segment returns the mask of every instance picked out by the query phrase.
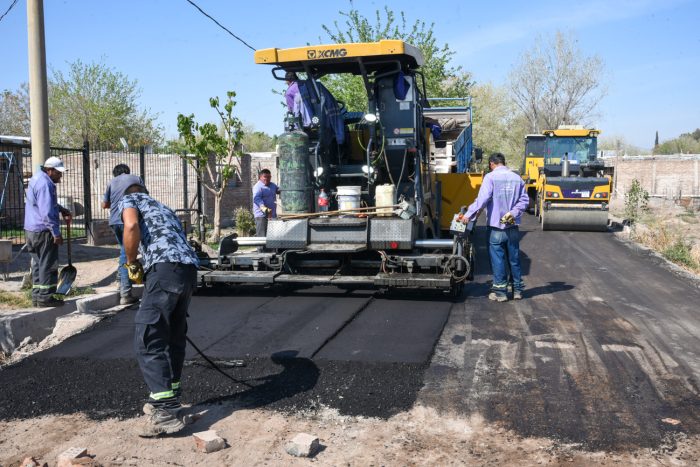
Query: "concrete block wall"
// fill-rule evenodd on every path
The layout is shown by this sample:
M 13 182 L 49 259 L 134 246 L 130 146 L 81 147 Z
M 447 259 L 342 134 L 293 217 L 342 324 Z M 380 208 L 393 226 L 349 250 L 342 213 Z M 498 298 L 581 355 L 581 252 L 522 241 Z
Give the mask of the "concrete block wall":
M 614 179 L 613 186 L 616 197 L 621 198 L 628 192 L 634 179 L 638 180 L 643 188 L 652 196 L 675 200 L 700 196 L 700 155 L 679 155 L 675 156 L 646 156 L 611 158 L 606 161 L 606 165 L 614 167 Z

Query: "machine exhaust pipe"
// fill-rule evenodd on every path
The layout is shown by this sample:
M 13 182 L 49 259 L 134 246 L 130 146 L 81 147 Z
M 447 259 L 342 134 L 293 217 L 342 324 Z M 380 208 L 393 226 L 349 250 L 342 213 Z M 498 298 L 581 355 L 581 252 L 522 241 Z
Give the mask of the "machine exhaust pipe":
M 454 244 L 453 239 L 419 239 L 415 241 L 414 245 L 416 248 L 429 249 L 452 249 Z

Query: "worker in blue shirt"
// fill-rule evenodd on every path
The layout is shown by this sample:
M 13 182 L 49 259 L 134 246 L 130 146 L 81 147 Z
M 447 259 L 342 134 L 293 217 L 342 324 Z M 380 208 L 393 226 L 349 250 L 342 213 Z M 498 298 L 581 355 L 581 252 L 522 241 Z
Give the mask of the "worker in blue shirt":
M 269 169 L 262 169 L 259 173 L 259 180 L 253 187 L 253 211 L 256 228 L 256 237 L 266 237 L 268 219 L 277 218 L 276 209 L 276 197 L 280 190 L 275 183 L 271 182 L 271 173 Z
M 59 213 L 69 223 L 71 219 L 71 212 L 58 204 L 56 186 L 60 181 L 66 169 L 62 160 L 57 157 L 49 157 L 38 172 L 30 179 L 26 193 L 25 213 L 24 224 L 27 248 L 32 256 L 32 305 L 40 307 L 51 307 L 63 305 L 63 301 L 54 297 L 58 280 L 58 247 L 64 242 L 60 230 Z

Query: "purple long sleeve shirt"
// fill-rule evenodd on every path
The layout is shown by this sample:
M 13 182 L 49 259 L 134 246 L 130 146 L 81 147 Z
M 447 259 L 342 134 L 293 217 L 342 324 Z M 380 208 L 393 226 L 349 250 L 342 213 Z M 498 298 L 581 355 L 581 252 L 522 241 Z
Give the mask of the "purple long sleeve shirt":
M 485 175 L 476 200 L 469 206 L 465 217 L 471 219 L 482 209 L 486 206 L 488 226 L 503 229 L 508 227 L 500 222 L 501 217 L 509 211 L 515 218 L 519 226 L 521 214 L 527 209 L 529 201 L 527 192 L 524 188 L 524 183 L 522 178 L 504 166 L 499 166 L 491 172 Z
M 264 206 L 271 209 L 272 213 L 271 214 L 274 219 L 276 216 L 276 197 L 278 189 L 277 185 L 271 182 L 266 186 L 262 181 L 258 181 L 253 187 L 253 211 L 254 217 L 266 217 L 260 208 Z
M 49 230 L 55 238 L 61 236 L 59 226 L 59 215 L 60 209 L 57 201 L 56 186 L 49 176 L 41 169 L 30 179 L 26 193 L 25 215 L 24 222 L 24 229 L 31 232 L 41 232 L 45 230 Z

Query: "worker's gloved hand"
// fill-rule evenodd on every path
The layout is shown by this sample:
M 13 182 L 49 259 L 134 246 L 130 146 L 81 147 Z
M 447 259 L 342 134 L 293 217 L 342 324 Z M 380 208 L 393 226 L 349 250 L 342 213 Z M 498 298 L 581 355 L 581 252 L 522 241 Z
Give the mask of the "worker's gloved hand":
M 143 284 L 144 272 L 142 264 L 137 260 L 133 261 L 135 262 L 128 263 L 124 265 L 128 272 L 128 276 L 131 281 L 136 284 Z
M 265 206 L 262 206 L 261 209 L 262 213 L 266 216 L 264 217 L 270 217 L 271 213 L 271 209 Z
M 511 225 L 515 224 L 515 218 L 512 214 L 511 212 L 507 212 L 500 220 L 500 223 L 503 224 L 507 225 Z

